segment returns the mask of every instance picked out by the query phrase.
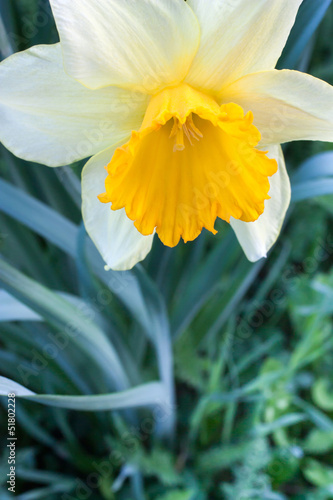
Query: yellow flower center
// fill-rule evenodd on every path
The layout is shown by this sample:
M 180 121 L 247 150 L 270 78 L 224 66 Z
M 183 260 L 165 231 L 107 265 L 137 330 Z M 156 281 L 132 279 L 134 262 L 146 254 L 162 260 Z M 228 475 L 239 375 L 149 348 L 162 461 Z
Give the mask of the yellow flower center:
M 165 245 L 175 246 L 182 237 L 185 242 L 195 239 L 204 227 L 215 234 L 214 225 L 217 217 L 229 222 L 231 217 L 248 222 L 257 220 L 264 210 L 264 202 L 269 198 L 268 193 L 270 188 L 269 179 L 277 170 L 277 162 L 268 158 L 266 153 L 256 149 L 261 137 L 256 127 L 252 124 L 253 116 L 250 111 L 245 117 L 241 107 L 232 103 L 221 106 L 211 97 L 183 84 L 177 87 L 166 89 L 152 97 L 140 130 L 133 133 L 128 143 L 117 149 L 107 168 L 106 192 L 99 196 L 100 201 L 111 204 L 111 210 L 125 209 L 127 216 L 134 221 L 135 227 L 144 235 L 152 234 L 155 230 Z

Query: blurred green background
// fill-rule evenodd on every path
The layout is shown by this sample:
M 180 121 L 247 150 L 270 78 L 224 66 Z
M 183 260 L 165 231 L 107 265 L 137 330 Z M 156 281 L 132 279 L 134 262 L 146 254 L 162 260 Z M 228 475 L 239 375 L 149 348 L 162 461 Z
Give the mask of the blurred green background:
M 81 221 L 79 176 L 83 163 L 55 170 L 21 161 L 0 146 L 0 374 L 43 396 L 17 399 L 17 498 L 23 500 L 52 499 L 189 500 L 327 500 L 333 498 L 333 259 L 333 145 L 307 142 L 289 144 L 284 151 L 293 186 L 293 201 L 283 233 L 268 259 L 252 264 L 247 261 L 227 224 L 220 223 L 217 237 L 204 233 L 194 242 L 170 250 L 155 239 L 153 250 L 144 263 L 127 273 L 106 272 L 97 253 L 88 240 Z M 333 6 L 329 0 L 304 0 L 295 26 L 278 67 L 300 69 L 333 84 Z M 0 58 L 36 44 L 57 42 L 57 34 L 47 0 L 0 0 Z M 4 500 L 13 496 L 7 489 L 7 397 L 0 397 L 0 498 Z M 9 388 L 0 382 L 3 395 Z

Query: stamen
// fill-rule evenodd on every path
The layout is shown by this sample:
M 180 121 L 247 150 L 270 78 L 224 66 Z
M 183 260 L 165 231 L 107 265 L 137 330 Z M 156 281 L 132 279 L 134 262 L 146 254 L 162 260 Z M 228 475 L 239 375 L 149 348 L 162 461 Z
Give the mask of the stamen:
M 187 122 L 183 125 L 183 129 L 187 138 L 191 145 L 192 147 L 193 145 L 191 138 L 191 130 L 189 130 L 187 126 Z
M 178 128 L 176 135 L 175 143 L 173 148 L 174 152 L 179 151 L 183 151 L 185 148 L 183 132 L 182 128 Z
M 187 118 L 187 125 L 192 136 L 198 141 L 203 138 L 203 135 L 199 129 L 195 126 L 193 121 L 192 114 Z
M 198 141 L 203 138 L 203 134 L 200 131 L 194 124 L 191 113 L 187 118 L 185 124 L 182 125 L 176 117 L 174 117 L 174 123 L 169 138 L 175 138 L 175 142 L 173 150 L 174 152 L 179 151 L 183 151 L 185 148 L 184 137 L 184 132 L 191 146 L 193 146 L 192 138 Z
M 179 151 L 183 151 L 185 148 L 183 133 L 183 129 L 180 123 L 177 118 L 174 117 L 174 124 L 169 137 L 170 138 L 176 137 L 175 138 L 173 150 L 175 152 Z
M 172 138 L 176 136 L 178 128 L 179 128 L 179 124 L 178 119 L 174 117 L 174 122 L 173 127 L 170 134 L 169 138 Z

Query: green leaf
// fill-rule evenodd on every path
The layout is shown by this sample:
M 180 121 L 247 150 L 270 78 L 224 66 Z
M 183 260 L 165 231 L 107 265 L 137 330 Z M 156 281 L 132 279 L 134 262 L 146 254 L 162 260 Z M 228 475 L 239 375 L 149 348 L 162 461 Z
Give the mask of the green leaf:
M 52 494 L 58 494 L 70 491 L 75 488 L 76 484 L 74 478 L 73 480 L 63 481 L 48 487 L 44 488 L 35 489 L 28 492 L 16 496 L 17 500 L 37 500 L 41 499 L 52 498 Z
M 170 412 L 169 419 L 159 423 L 161 432 L 171 433 L 174 425 L 173 365 L 170 330 L 165 305 L 155 285 L 138 265 L 134 271 L 121 272 L 105 271 L 103 261 L 90 240 L 87 243 L 87 257 L 94 272 L 102 281 L 119 299 L 127 308 L 149 337 L 154 343 L 157 353 L 161 377 L 167 388 L 169 395 L 169 406 Z M 71 222 L 42 203 L 4 181 L 0 179 L 0 210 L 26 225 L 73 257 L 77 257 L 77 243 L 79 236 L 79 228 Z
M 320 429 L 324 431 L 333 432 L 333 422 L 328 416 L 323 413 L 316 407 L 296 396 L 293 399 L 293 403 L 307 414 L 309 419 Z
M 158 382 L 152 382 L 130 389 L 116 393 L 92 396 L 77 396 L 37 394 L 17 383 L 5 377 L 0 377 L 0 396 L 8 396 L 9 393 L 15 393 L 17 397 L 40 403 L 45 405 L 90 412 L 98 411 L 115 410 L 138 407 L 153 406 L 159 407 L 165 400 L 166 392 L 162 383 Z
M 76 243 L 78 235 L 78 227 L 61 215 L 41 202 L 5 181 L 0 178 L 0 210 L 28 227 L 58 247 L 72 256 L 76 256 Z
M 279 429 L 292 426 L 298 424 L 307 420 L 307 416 L 301 413 L 294 413 L 292 414 L 284 415 L 278 419 L 273 422 L 265 424 L 260 424 L 252 428 L 251 434 L 257 436 L 265 436 L 270 434 Z
M 324 410 L 329 411 L 333 411 L 333 386 L 331 380 L 327 378 L 322 378 L 317 380 L 314 385 L 312 391 L 312 395 L 315 402 L 318 406 Z
M 333 193 L 333 152 L 328 152 L 320 153 L 305 161 L 292 178 L 292 201 L 297 202 L 307 199 L 330 195 Z
M 308 435 L 303 444 L 303 448 L 306 453 L 317 454 L 315 455 L 325 454 L 333 450 L 333 431 L 327 432 L 317 429 L 313 429 Z
M 174 409 L 175 405 L 173 365 L 173 355 L 171 335 L 170 330 L 168 316 L 165 304 L 162 298 L 150 279 L 139 265 L 133 271 L 137 277 L 140 287 L 145 309 L 148 315 L 148 327 L 146 331 L 155 348 L 157 354 L 160 376 L 166 389 L 168 396 L 169 407 L 168 416 L 163 423 L 158 421 L 157 430 L 163 433 L 173 434 L 175 423 L 175 413 Z
M 133 457 L 129 456 L 129 460 L 144 476 L 157 478 L 160 483 L 166 486 L 175 486 L 181 484 L 182 482 L 181 478 L 176 469 L 175 464 L 175 460 L 170 451 L 156 446 L 150 453 L 146 453 L 142 449 Z
M 294 26 L 291 32 L 289 39 L 279 62 L 278 67 L 283 68 L 295 69 L 303 52 L 320 24 L 327 10 L 331 3 L 331 0 L 304 0 L 301 6 Z
M 230 467 L 244 458 L 251 449 L 253 445 L 253 441 L 248 441 L 235 445 L 229 445 L 212 448 L 209 450 L 200 454 L 197 458 L 197 466 L 201 474 L 214 474 L 222 470 Z
M 192 500 L 193 497 L 194 499 L 194 492 L 190 490 L 175 490 L 173 491 L 168 493 L 164 495 L 158 497 L 156 500 Z
M 322 178 L 320 179 L 315 179 L 307 181 L 297 183 L 293 184 L 292 189 L 292 201 L 297 202 L 313 198 L 320 196 L 329 195 L 333 194 L 333 178 Z
M 328 177 L 333 176 L 333 152 L 329 151 L 327 152 L 321 153 L 314 156 L 305 161 L 293 176 L 292 179 L 293 183 L 297 183 L 304 182 L 315 179 L 323 177 Z
M 70 303 L 13 268 L 2 259 L 0 259 L 0 282 L 5 289 L 26 305 L 42 316 L 50 323 L 61 330 L 69 342 L 73 342 L 89 356 L 96 366 L 104 367 L 104 371 L 115 383 L 117 388 L 123 388 L 128 387 L 129 382 L 120 360 L 117 354 L 109 340 L 96 324 L 91 321 L 84 311 L 75 307 Z
M 4 290 L 0 290 L 0 322 L 15 321 L 40 321 L 42 318 L 36 313 L 31 309 L 23 304 L 18 300 Z
M 36 313 L 13 296 L 4 290 L 0 290 L 0 322 L 23 321 L 44 321 L 44 318 Z M 55 292 L 58 296 L 71 303 L 72 305 L 82 309 L 83 308 L 89 309 L 90 305 L 79 297 L 69 294 L 61 292 Z M 91 307 L 91 314 L 93 314 L 93 310 Z
M 172 330 L 175 337 L 185 330 L 198 312 L 209 299 L 215 291 L 223 273 L 229 266 L 233 266 L 241 253 L 239 246 L 234 235 L 230 232 L 214 249 L 207 258 L 196 271 L 189 281 L 185 291 L 176 303 L 171 315 L 171 320 Z
M 312 459 L 308 459 L 305 464 L 303 471 L 305 478 L 311 483 L 316 486 L 321 487 L 331 486 L 333 483 L 333 468 L 324 465 L 317 461 Z

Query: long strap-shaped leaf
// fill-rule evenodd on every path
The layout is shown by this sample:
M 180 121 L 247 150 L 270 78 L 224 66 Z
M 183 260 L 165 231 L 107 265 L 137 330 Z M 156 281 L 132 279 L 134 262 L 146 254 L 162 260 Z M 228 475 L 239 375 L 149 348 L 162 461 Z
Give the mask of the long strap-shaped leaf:
M 43 237 L 74 258 L 77 256 L 77 244 L 79 232 L 79 227 L 43 203 L 5 181 L 0 178 L 0 210 L 25 225 L 38 234 Z M 103 280 L 113 292 L 125 305 L 140 324 L 147 330 L 151 328 L 149 315 L 145 309 L 139 285 L 134 273 L 130 271 L 122 272 L 104 271 L 104 264 L 100 256 L 95 248 L 89 240 L 87 254 L 93 269 Z
M 6 396 L 13 393 L 18 397 L 40 403 L 45 405 L 83 411 L 100 411 L 115 410 L 147 406 L 164 406 L 167 402 L 166 398 L 167 396 L 164 386 L 161 382 L 153 382 L 120 392 L 93 396 L 42 395 L 37 394 L 29 390 L 23 386 L 5 377 L 0 377 L 0 396 Z
M 329 195 L 333 194 L 333 178 L 323 178 L 319 179 L 315 179 L 303 182 L 298 183 L 293 185 L 292 190 L 292 201 L 297 202 L 321 196 Z
M 127 308 L 135 319 L 154 342 L 158 355 L 159 369 L 162 379 L 169 391 L 170 408 L 173 404 L 173 389 L 172 350 L 168 319 L 166 313 L 166 309 L 160 294 L 155 285 L 141 270 L 139 265 L 135 271 L 122 272 L 104 271 L 104 264 L 96 249 L 89 239 L 87 247 L 87 256 L 96 275 L 102 280 Z M 77 226 L 41 202 L 5 181 L 0 179 L 0 210 L 22 223 L 70 255 L 75 259 L 79 230 Z M 172 432 L 173 422 L 173 416 L 171 412 L 169 421 L 165 420 L 163 424 L 164 428 L 163 432 Z
M 4 290 L 0 290 L 0 322 L 25 321 L 44 321 L 43 317 L 30 308 L 25 305 L 13 296 Z M 74 306 L 83 307 L 89 308 L 88 304 L 80 298 L 74 295 L 69 294 L 62 292 L 54 292 L 59 296 L 71 303 Z
M 46 288 L 35 281 L 27 277 L 15 269 L 0 258 L 0 281 L 3 287 L 11 294 L 45 318 L 56 327 L 61 329 L 66 336 L 85 351 L 88 356 L 95 361 L 98 366 L 104 367 L 105 373 L 114 379 L 115 385 L 118 389 L 123 389 L 128 387 L 128 383 L 127 376 L 122 366 L 117 354 L 112 345 L 102 331 L 81 312 L 66 300 Z
M 333 194 L 333 152 L 325 152 L 316 155 L 306 160 L 292 177 L 292 200 L 296 202 L 321 196 Z
M 316 179 L 320 179 L 324 178 L 329 177 L 333 178 L 333 151 L 328 151 L 326 152 L 317 154 L 309 158 L 305 161 L 302 164 L 298 169 L 292 176 L 292 183 L 294 184 Z
M 289 39 L 277 67 L 282 68 L 295 69 L 300 59 L 308 44 L 324 17 L 327 10 L 331 4 L 331 0 L 305 0 L 301 6 L 294 26 L 291 32 Z

